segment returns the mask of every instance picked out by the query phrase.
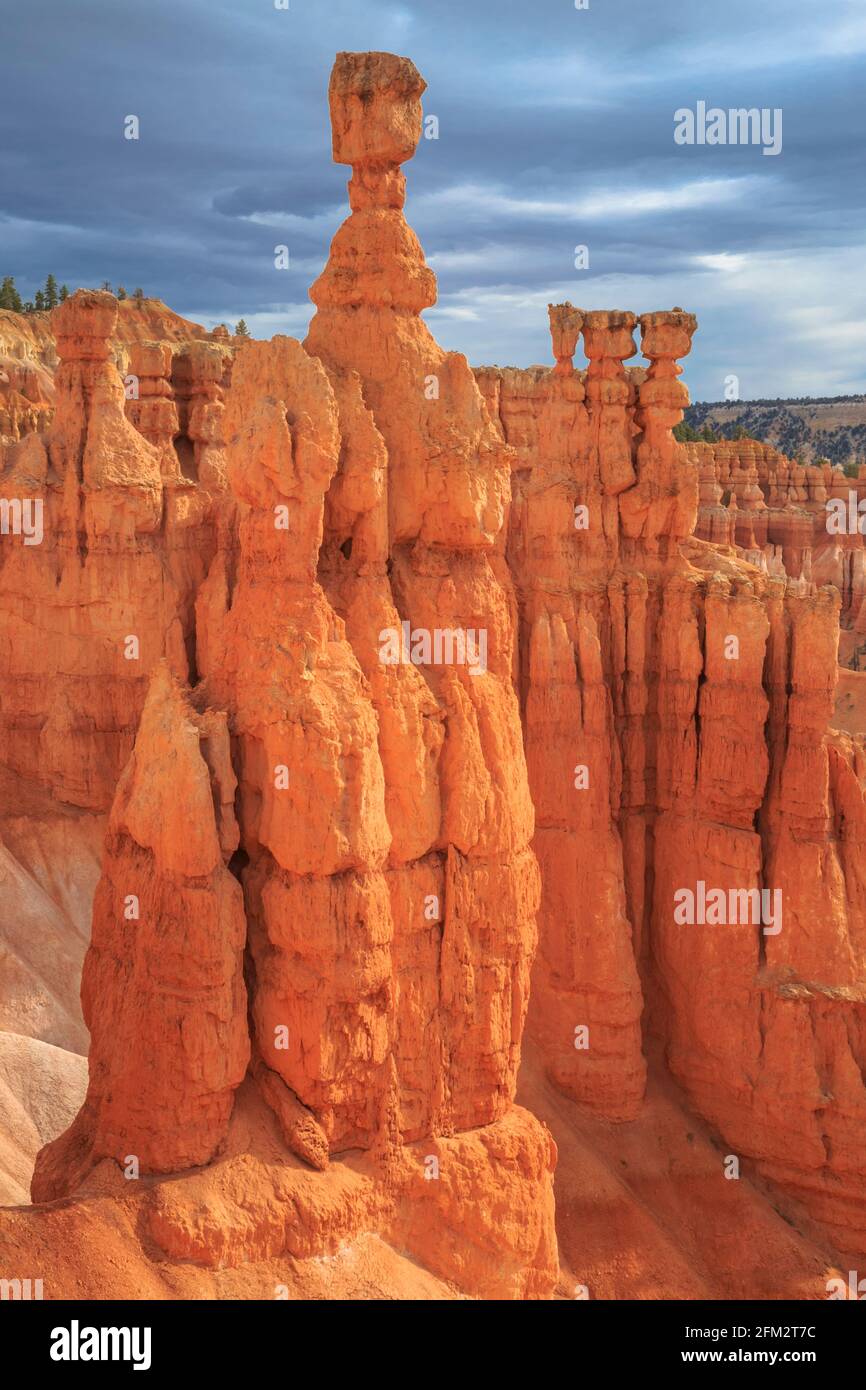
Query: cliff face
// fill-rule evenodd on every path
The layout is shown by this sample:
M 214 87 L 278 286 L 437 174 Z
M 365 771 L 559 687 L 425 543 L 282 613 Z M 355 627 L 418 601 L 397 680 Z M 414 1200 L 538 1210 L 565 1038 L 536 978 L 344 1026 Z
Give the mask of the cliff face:
M 111 294 L 80 290 L 55 310 L 52 317 L 60 363 L 55 379 L 57 398 L 52 426 L 9 449 L 2 479 L 4 498 L 17 500 L 26 527 L 4 538 L 0 571 L 0 637 L 4 683 L 0 722 L 0 758 L 17 773 L 47 785 L 61 800 L 93 810 L 107 810 L 133 743 L 150 671 L 163 656 L 182 680 L 190 674 L 190 599 L 208 564 L 207 542 L 187 530 L 200 518 L 173 508 L 173 488 L 163 482 L 164 455 L 126 419 L 124 383 L 110 358 L 118 305 Z M 192 551 L 186 566 L 176 552 Z M 28 514 L 34 522 L 25 535 Z
M 24 315 L 0 309 L 0 459 L 5 441 L 17 441 L 29 433 L 47 428 L 53 414 L 55 392 L 53 378 L 58 362 L 55 342 L 51 333 L 47 314 Z
M 833 480 L 800 479 L 773 457 L 709 456 L 672 438 L 689 396 L 678 378 L 697 323 L 683 310 L 643 314 L 550 306 L 554 369 L 477 368 L 437 345 L 419 314 L 435 301 L 435 280 L 404 217 L 404 173 L 420 136 L 423 81 L 411 61 L 388 54 L 339 54 L 329 87 L 335 161 L 351 165 L 350 213 L 311 292 L 317 310 L 305 343 L 135 338 L 117 360 L 117 306 L 110 295 L 80 290 L 52 315 L 59 361 L 53 422 L 6 448 L 1 494 L 44 506 L 42 542 L 4 536 L 0 559 L 0 761 L 59 802 L 109 817 L 81 993 L 90 1037 L 88 1094 L 75 1121 L 38 1156 L 33 1201 L 73 1196 L 69 1208 L 36 1208 L 6 1222 L 6 1239 L 38 1247 L 63 1284 L 72 1268 L 56 1254 L 82 1194 L 92 1203 L 92 1241 L 120 1222 L 147 1281 L 189 1263 L 211 1269 L 318 1256 L 373 1237 L 410 1256 L 448 1290 L 484 1297 L 550 1297 L 558 1277 L 552 1179 L 557 1149 L 544 1123 L 514 1101 L 527 1024 L 526 1098 L 546 1116 L 574 1115 L 657 1150 L 663 1130 L 654 1086 L 675 1084 L 712 1141 L 731 1150 L 839 1251 L 864 1251 L 866 883 L 861 872 L 866 745 L 830 729 L 841 598 L 815 583 L 817 541 L 803 520 Z M 589 366 L 572 366 L 581 334 Z
M 794 462 L 770 446 L 749 438 L 712 444 L 690 443 L 684 446 L 690 460 L 697 464 L 700 481 L 700 501 L 695 534 L 703 540 L 738 548 L 749 562 L 772 573 L 799 580 L 804 593 L 811 592 L 810 585 L 832 584 L 841 593 L 841 626 L 859 634 L 866 632 L 866 564 L 860 507 L 866 497 L 866 477 L 851 478 L 828 464 L 814 465 Z
M 669 433 L 688 397 L 675 379 L 674 360 L 686 352 L 694 322 L 676 311 L 641 319 L 648 373 L 624 373 L 616 364 L 632 355 L 631 316 L 619 315 L 616 342 L 598 337 L 598 314 L 585 315 L 587 372 L 568 371 L 562 336 L 565 320 L 573 350 L 581 314 L 568 305 L 551 310 L 556 368 L 551 374 L 480 368 L 478 375 L 505 438 L 519 451 L 507 552 L 521 611 L 520 678 L 543 883 L 539 957 L 533 980 L 530 1020 L 550 1075 L 571 1095 L 614 1119 L 635 1113 L 644 1086 L 639 1019 L 642 983 L 646 1004 L 645 1037 L 663 1039 L 667 1063 L 695 1107 L 742 1159 L 753 1162 L 826 1226 L 838 1248 L 860 1252 L 866 1238 L 862 1162 L 852 1138 L 866 1123 L 863 1038 L 864 922 L 857 849 L 864 811 L 862 746 L 828 730 L 836 673 L 840 595 L 751 565 L 734 550 L 691 539 L 698 499 L 698 468 Z M 676 917 L 684 889 L 697 901 L 700 886 L 736 894 L 733 912 Z M 767 510 L 749 467 L 741 468 L 755 512 Z M 612 448 L 616 466 L 600 467 L 598 451 Z M 767 916 L 757 915 L 755 889 L 766 892 Z M 576 1024 L 589 1030 L 570 1049 Z
M 0 309 L 0 458 L 4 447 L 21 439 L 30 432 L 48 430 L 53 418 L 55 402 L 54 376 L 60 363 L 51 313 L 39 312 L 26 315 Z M 174 313 L 159 300 L 128 298 L 118 302 L 110 349 L 111 359 L 125 377 L 130 369 L 131 353 L 138 343 L 157 342 L 171 349 L 173 345 L 183 346 L 195 339 L 215 338 L 216 334 L 208 334 L 204 328 Z
M 285 1152 L 318 1170 L 325 1205 L 347 1181 L 340 1153 L 359 1150 L 377 1226 L 434 1271 L 486 1296 L 547 1296 L 557 1278 L 551 1180 L 555 1151 L 546 1129 L 513 1103 L 535 942 L 539 880 L 513 665 L 513 594 L 491 561 L 509 500 L 509 452 L 488 416 L 468 363 L 439 349 L 417 314 L 434 297 L 433 278 L 403 217 L 401 162 L 415 152 L 423 84 L 411 62 L 386 55 L 342 55 L 331 83 L 336 156 L 353 161 L 352 210 L 313 295 L 321 306 L 306 347 L 288 338 L 244 345 L 234 358 L 217 343 L 133 343 L 129 365 L 139 389 L 126 403 L 109 351 L 115 309 L 110 296 L 81 291 L 53 315 L 62 364 L 53 427 L 13 450 L 10 478 L 39 447 L 47 458 L 38 482 L 63 488 L 56 515 L 76 518 L 77 553 L 50 563 L 109 597 L 106 633 L 123 626 L 141 635 L 139 667 L 96 721 L 89 786 L 70 787 L 65 762 L 54 776 L 55 791 L 96 808 L 114 793 L 81 993 L 91 1038 L 89 1093 L 74 1126 L 39 1155 L 32 1196 L 43 1202 L 98 1179 L 103 1158 L 152 1176 L 236 1155 L 235 1093 L 251 1060 L 245 1107 L 267 1104 Z M 22 748 L 9 717 L 9 751 L 45 779 L 45 727 L 32 713 L 33 746 Z M 189 1250 L 189 1235 L 158 1206 L 153 1230 L 169 1255 Z M 307 1232 L 310 1253 L 328 1248 L 346 1232 L 320 1211 Z M 107 681 L 83 642 L 82 698 L 105 699 Z M 139 730 L 123 774 L 104 755 L 113 717 L 118 738 Z M 79 704 L 66 695 L 67 725 L 56 755 L 81 766 L 81 749 L 69 745 Z M 225 1232 L 212 1231 L 195 1242 L 197 1259 L 221 1260 Z M 34 626 L 55 621 L 56 594 L 36 589 Z M 456 1245 L 466 1192 L 473 1191 L 478 1220 Z M 151 625 L 122 607 L 142 597 L 160 606 Z M 124 554 L 109 527 L 88 525 L 92 511 L 123 526 Z M 483 1218 L 485 1206 L 510 1210 L 506 1225 Z M 124 512 L 113 489 L 122 468 L 128 495 Z M 249 1017 L 239 971 L 245 939 Z M 241 1242 L 244 1259 L 275 1252 Z M 153 1040 L 144 1058 L 133 1037 Z

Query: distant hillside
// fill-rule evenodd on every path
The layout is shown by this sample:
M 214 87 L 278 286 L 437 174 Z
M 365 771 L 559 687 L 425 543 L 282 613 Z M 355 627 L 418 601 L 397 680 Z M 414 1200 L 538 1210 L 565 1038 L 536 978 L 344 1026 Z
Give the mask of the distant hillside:
M 209 332 L 202 326 L 178 315 L 159 299 L 142 296 L 140 300 L 130 297 L 118 302 L 118 314 L 115 342 L 123 348 L 131 343 L 150 340 L 182 343 L 194 338 L 206 338 Z M 56 364 L 56 355 L 49 313 L 39 311 L 23 314 L 0 308 L 0 356 L 23 360 L 34 358 L 53 369 Z
M 866 459 L 866 395 L 851 395 L 831 398 L 802 398 L 724 402 L 696 402 L 685 412 L 685 422 L 696 430 L 708 425 L 724 438 L 733 437 L 738 426 L 757 439 L 774 446 L 789 457 L 811 462 L 820 457 L 827 458 L 834 464 L 843 465 Z
M 0 447 L 32 431 L 46 428 L 54 414 L 54 374 L 59 364 L 49 311 L 34 310 L 26 313 L 0 308 Z M 154 341 L 180 345 L 197 338 L 206 339 L 214 337 L 205 328 L 174 313 L 161 300 L 142 296 L 118 300 L 118 316 L 113 342 L 114 362 L 122 374 L 127 371 L 131 346 L 137 342 Z

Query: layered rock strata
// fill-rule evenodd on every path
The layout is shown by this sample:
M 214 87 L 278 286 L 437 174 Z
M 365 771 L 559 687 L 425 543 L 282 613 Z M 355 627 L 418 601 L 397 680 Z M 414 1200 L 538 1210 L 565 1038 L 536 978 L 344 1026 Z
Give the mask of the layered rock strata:
M 131 1178 L 207 1164 L 224 1144 L 236 1089 L 245 1076 L 249 1055 L 242 956 L 246 935 L 241 887 L 225 866 L 239 843 L 233 807 L 235 785 L 225 716 L 210 710 L 199 716 L 185 698 L 164 662 L 154 670 L 131 758 L 120 779 L 108 824 L 102 874 L 95 896 L 91 941 L 82 976 L 82 1003 L 90 1037 L 88 1089 L 84 1104 L 70 1129 L 40 1152 L 32 1185 L 33 1201 L 45 1201 L 70 1193 L 102 1158 L 114 1159 Z
M 642 317 L 642 346 L 651 366 L 642 378 L 617 366 L 629 357 L 629 316 L 585 315 L 588 370 L 566 372 L 554 309 L 554 371 L 479 369 L 479 381 L 517 457 L 507 551 L 521 613 L 520 680 L 543 890 L 530 1019 L 550 1075 L 574 1097 L 617 1120 L 634 1112 L 642 1097 L 640 986 L 648 1004 L 643 1028 L 665 1040 L 669 1065 L 693 1104 L 733 1149 L 822 1222 L 839 1249 L 860 1251 L 866 1239 L 862 1160 L 852 1139 L 866 1124 L 863 1045 L 864 915 L 855 853 L 863 811 L 863 750 L 831 730 L 840 594 L 757 568 L 730 549 L 691 539 L 698 502 L 698 468 L 670 434 L 688 400 L 674 364 L 687 351 L 694 321 L 679 311 Z M 700 895 L 699 885 L 734 893 L 745 914 L 726 925 L 674 916 L 684 890 Z M 743 498 L 759 514 L 761 490 L 747 472 Z M 596 439 L 611 450 L 616 466 L 600 469 Z M 765 890 L 768 917 L 755 916 L 755 890 Z
M 712 444 L 691 442 L 685 446 L 688 457 L 698 464 L 700 483 L 700 500 L 695 535 L 714 543 L 737 547 L 748 561 L 772 573 L 799 580 L 805 594 L 811 584 L 831 584 L 839 590 L 842 599 L 841 626 L 861 634 L 866 633 L 866 476 L 853 478 L 828 463 L 809 465 L 792 461 L 768 445 L 746 438 Z
M 121 778 L 113 810 L 83 989 L 92 1029 L 90 1091 L 76 1125 L 41 1156 L 32 1192 L 39 1201 L 72 1189 L 99 1158 L 137 1154 L 150 1174 L 207 1162 L 224 1143 L 247 1018 L 237 985 L 234 904 L 223 867 L 170 863 L 171 821 L 155 848 L 134 812 L 145 757 L 154 787 L 171 785 L 181 727 L 189 759 L 201 721 L 227 719 L 237 783 L 238 850 L 230 862 L 244 889 L 253 1089 L 273 1112 L 285 1147 L 319 1172 L 324 1193 L 344 1180 L 334 1159 L 349 1149 L 364 1151 L 385 1229 L 434 1269 L 488 1296 L 545 1297 L 556 1282 L 551 1176 L 556 1152 L 543 1126 L 513 1104 L 536 932 L 539 880 L 518 703 L 513 686 L 514 597 L 495 552 L 509 499 L 509 457 L 464 358 L 439 350 L 418 314 L 436 296 L 433 277 L 403 216 L 403 162 L 419 140 L 422 81 L 409 60 L 374 54 L 339 56 L 330 87 L 336 158 L 352 163 L 351 215 L 335 238 L 328 266 L 312 292 L 318 308 L 306 346 L 286 337 L 244 346 L 227 377 L 219 345 L 195 344 L 169 362 L 157 343 L 132 354 L 139 397 L 126 405 L 169 507 L 191 486 L 193 500 L 215 481 L 228 480 L 207 578 L 196 587 L 192 650 L 173 676 L 199 676 L 192 715 L 165 664 L 157 666 L 132 760 Z M 197 887 L 209 928 L 207 1021 L 225 1031 L 216 1072 L 203 1064 L 215 1041 L 193 1008 L 184 1055 L 164 1057 L 181 1097 L 166 1101 L 167 1074 L 112 1056 L 90 1006 L 97 990 L 108 998 L 106 1027 L 157 1034 L 167 1028 L 162 990 L 126 989 L 121 1007 L 116 983 L 143 936 L 116 926 L 120 895 L 143 848 L 154 853 L 140 868 L 160 932 L 170 935 L 175 921 L 160 884 Z M 453 1246 L 467 1192 L 479 1216 L 456 1265 Z M 173 735 L 157 748 L 151 725 L 166 700 L 174 710 Z M 507 1227 L 480 1219 L 488 1205 L 513 1208 Z M 148 1137 L 140 1129 L 147 1107 L 156 1109 Z
M 136 348 L 136 399 L 111 360 L 118 302 L 107 292 L 77 291 L 51 314 L 60 362 L 55 379 L 57 398 L 53 422 L 46 432 L 29 435 L 8 450 L 0 481 L 0 494 L 10 511 L 0 553 L 0 650 L 4 675 L 0 713 L 0 759 L 21 776 L 44 783 L 63 801 L 92 810 L 107 810 L 133 743 L 151 670 L 164 656 L 179 679 L 195 678 L 193 604 L 217 544 L 220 493 L 225 494 L 224 467 L 202 465 L 203 484 L 183 477 L 172 443 L 178 432 L 176 408 L 167 387 L 166 349 L 158 344 Z M 209 436 L 202 446 L 210 458 L 216 426 L 212 419 L 200 426 Z
M 603 1122 L 645 1115 L 646 1054 L 660 1048 L 683 1095 L 723 1144 L 842 1251 L 866 1251 L 864 1202 L 866 907 L 860 869 L 866 747 L 830 730 L 840 596 L 805 573 L 806 530 L 797 520 L 773 541 L 764 512 L 785 511 L 798 476 L 762 488 L 756 459 L 722 474 L 672 438 L 689 396 L 678 379 L 697 324 L 682 309 L 644 314 L 550 306 L 555 369 L 477 369 L 437 345 L 419 314 L 435 301 L 435 280 L 403 215 L 404 173 L 420 136 L 422 80 L 410 61 L 385 54 L 339 54 L 329 87 L 335 160 L 352 165 L 349 215 L 311 292 L 317 310 L 306 342 L 192 343 L 166 356 L 155 336 L 131 354 L 139 394 L 128 399 L 111 354 L 113 300 L 85 291 L 55 312 L 60 366 L 55 424 L 12 448 L 2 481 L 45 499 L 46 547 L 4 547 L 0 582 L 9 670 L 0 693 L 0 757 L 77 805 L 112 808 L 83 993 L 92 1035 L 88 1097 L 73 1127 L 40 1156 L 34 1197 L 116 1191 L 118 1165 L 135 1156 L 146 1182 L 118 1200 L 169 1259 L 207 1265 L 317 1255 L 374 1230 L 461 1290 L 488 1297 L 547 1297 L 556 1281 L 551 1182 L 556 1150 L 542 1124 L 513 1103 L 526 1010 L 548 1078 Z M 116 672 L 117 628 L 145 636 L 135 678 Z M 726 925 L 706 915 L 707 889 L 734 905 Z M 151 1052 L 133 1054 L 132 1037 L 155 1039 Z M 143 909 L 136 925 L 123 916 L 131 897 Z M 589 366 L 572 366 L 581 333 Z

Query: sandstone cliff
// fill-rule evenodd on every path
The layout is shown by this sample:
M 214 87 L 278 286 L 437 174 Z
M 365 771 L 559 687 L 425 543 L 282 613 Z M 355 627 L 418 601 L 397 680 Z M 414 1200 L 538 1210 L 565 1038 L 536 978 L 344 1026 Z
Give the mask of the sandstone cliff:
M 563 321 L 573 350 L 580 312 L 563 305 L 551 312 L 557 367 L 550 374 L 481 368 L 478 374 L 505 437 L 519 450 L 507 553 L 521 602 L 521 674 L 543 884 L 539 958 L 533 982 L 531 1024 L 551 1076 L 577 1098 L 615 1119 L 634 1112 L 643 1095 L 638 972 L 647 1004 L 643 1037 L 664 1039 L 668 1064 L 696 1109 L 738 1154 L 821 1222 L 838 1248 L 860 1253 L 866 1240 L 863 1163 L 853 1139 L 866 1121 L 862 1034 L 866 934 L 857 857 L 864 811 L 862 746 L 831 731 L 840 594 L 743 559 L 727 533 L 723 548 L 691 538 L 699 496 L 696 462 L 669 434 L 688 398 L 675 379 L 674 361 L 686 352 L 694 323 L 681 313 L 644 315 L 641 324 L 649 372 L 626 374 L 617 364 L 634 353 L 631 316 L 606 317 L 585 315 L 587 372 L 564 371 Z M 781 903 L 778 931 L 755 922 L 678 924 L 675 895 L 700 883 L 726 891 L 764 889 Z M 752 519 L 767 512 L 754 463 L 731 473 L 742 493 L 755 549 L 769 537 Z M 582 1049 L 570 1036 L 580 1024 L 588 1030 Z M 792 566 L 790 531 L 780 548 Z M 597 438 L 610 462 L 599 466 Z
M 672 436 L 689 398 L 679 378 L 697 323 L 682 309 L 641 314 L 550 306 L 554 368 L 477 368 L 437 345 L 420 314 L 435 301 L 435 279 L 404 216 L 404 172 L 420 137 L 423 80 L 408 58 L 340 53 L 329 88 L 334 160 L 351 165 L 350 212 L 310 293 L 317 309 L 307 339 L 235 344 L 184 330 L 170 343 L 154 324 L 118 353 L 118 307 L 110 295 L 81 290 L 53 313 L 55 413 L 4 449 L 1 495 L 44 507 L 42 542 L 4 536 L 0 559 L 0 760 L 40 796 L 106 836 L 81 993 L 90 1039 L 88 1092 L 74 1121 L 38 1155 L 31 1208 L 0 1218 L 0 1251 L 37 1250 L 57 1289 L 106 1296 L 105 1278 L 85 1268 L 87 1249 L 123 1249 L 127 1281 L 142 1296 L 269 1296 L 279 1280 L 301 1295 L 370 1297 L 414 1260 L 420 1296 L 551 1297 L 561 1276 L 553 1217 L 557 1134 L 563 1291 L 591 1278 L 595 1296 L 814 1295 L 833 1259 L 865 1250 L 866 1028 L 865 740 L 831 728 L 840 614 L 858 606 L 852 564 L 818 541 L 816 517 L 837 480 L 796 469 L 770 450 L 684 448 Z M 677 918 L 677 899 L 704 886 L 775 910 L 728 924 Z M 778 1258 L 778 1284 L 724 1245 L 724 1230 L 737 1221 Z M 30 1037 L 46 1044 L 48 1023 L 77 1038 L 73 1004 L 42 987 Z M 704 1220 L 721 1250 L 710 1273 L 687 1231 Z M 646 1260 L 636 1272 L 616 1249 L 603 1211 Z M 19 999 L 43 968 L 22 935 Z M 362 1262 L 324 1288 L 317 1258 Z M 723 1155 L 743 1163 L 742 1184 L 725 1182 Z M 86 1207 L 84 1256 L 68 1253 Z M 587 367 L 572 365 L 582 335 Z
M 800 580 L 805 592 L 811 584 L 831 584 L 839 590 L 842 603 L 840 619 L 843 629 L 862 636 L 866 631 L 866 552 L 861 524 L 866 487 L 866 477 L 851 478 L 828 464 L 816 465 L 795 463 L 769 446 L 749 438 L 712 444 L 692 443 L 685 445 L 688 457 L 697 463 L 700 480 L 700 503 L 695 534 L 702 539 L 737 547 L 750 562 L 772 573 Z M 839 656 L 847 663 L 855 643 L 845 642 Z
M 54 326 L 50 312 L 39 312 L 26 315 L 0 309 L 0 458 L 5 445 L 19 440 L 30 432 L 47 430 L 53 417 L 55 402 L 54 378 L 59 362 Z M 201 326 L 176 314 L 158 299 L 127 299 L 117 302 L 118 312 L 111 339 L 111 358 L 126 379 L 130 369 L 132 351 L 138 343 L 157 342 L 169 347 L 184 346 L 194 339 L 216 339 L 220 336 L 216 331 L 210 334 Z
M 122 408 L 120 376 L 108 357 L 115 310 L 109 296 L 80 291 L 53 315 L 62 365 L 52 429 L 12 450 L 7 480 L 44 486 L 52 535 L 67 517 L 75 519 L 76 552 L 39 555 L 65 581 L 107 595 L 104 640 L 80 642 L 81 695 L 71 698 L 62 675 L 52 717 L 28 707 L 33 739 L 25 746 L 10 708 L 6 755 L 66 798 L 97 809 L 114 793 L 82 992 L 91 1038 L 88 1097 L 72 1128 L 40 1154 L 32 1191 L 39 1202 L 73 1191 L 107 1158 L 152 1175 L 236 1155 L 228 1128 L 249 1035 L 237 953 L 246 934 L 252 1069 L 244 1106 L 267 1103 L 286 1149 L 319 1171 L 325 1204 L 345 1185 L 344 1164 L 330 1161 L 349 1148 L 366 1151 L 364 1188 L 378 1227 L 436 1272 L 481 1295 L 546 1296 L 557 1279 L 551 1179 L 555 1149 L 543 1126 L 513 1104 L 536 933 L 539 870 L 529 845 L 534 825 L 512 674 L 513 595 L 490 561 L 509 499 L 508 457 L 464 358 L 442 353 L 417 315 L 433 296 L 433 278 L 402 215 L 402 164 L 418 143 L 422 81 L 410 62 L 387 55 L 342 55 L 330 85 L 336 156 L 353 164 L 351 213 L 313 294 L 321 307 L 306 348 L 290 339 L 246 345 L 233 362 L 219 344 L 133 344 L 129 362 L 140 389 Z M 140 637 L 134 678 L 117 675 L 113 705 L 105 700 L 109 638 L 124 627 Z M 457 661 L 420 665 L 407 654 L 417 632 L 456 643 Z M 59 627 L 55 590 L 31 590 L 30 625 Z M 190 1248 L 160 1201 L 155 1236 L 169 1255 Z M 346 1234 L 317 1216 L 306 1236 L 313 1254 Z M 221 1260 L 226 1231 L 198 1236 L 197 1259 Z M 216 860 L 221 847 L 244 886 L 245 927 L 239 926 L 236 880 Z M 75 730 L 80 700 L 103 701 L 86 734 Z M 474 1192 L 474 1226 L 454 1244 L 466 1191 Z M 125 542 L 90 523 L 91 515 L 122 523 Z M 122 472 L 131 509 L 119 510 L 114 490 Z M 400 634 L 397 657 L 382 655 L 389 630 Z M 155 1040 L 144 1059 L 131 1044 L 134 1035 Z M 198 948 L 179 924 L 187 919 L 203 934 Z M 171 808 L 178 799 L 190 818 L 182 830 Z M 215 743 L 218 727 L 230 730 L 231 748 Z M 190 698 L 174 682 L 201 679 Z M 115 729 L 116 764 L 105 752 Z M 484 1217 L 489 1203 L 509 1221 Z

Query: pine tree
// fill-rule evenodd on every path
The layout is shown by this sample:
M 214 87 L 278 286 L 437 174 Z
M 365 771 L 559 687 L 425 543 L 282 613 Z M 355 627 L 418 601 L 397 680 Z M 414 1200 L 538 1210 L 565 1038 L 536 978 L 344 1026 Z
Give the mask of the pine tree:
M 19 313 L 23 312 L 23 304 L 15 286 L 14 277 L 6 276 L 0 286 L 0 307 Z
M 34 299 L 35 308 L 37 312 L 42 312 L 46 309 L 45 295 L 41 289 L 36 291 Z
M 23 305 L 23 314 L 30 314 L 34 312 L 34 305 L 33 301 L 26 301 Z
M 118 285 L 116 293 L 117 300 L 125 300 L 127 297 L 127 293 L 125 289 L 122 285 Z
M 106 280 L 102 282 L 101 290 L 111 292 L 112 290 L 110 281 Z
M 51 310 L 58 304 L 59 300 L 56 280 L 53 274 L 48 274 L 45 282 L 44 293 L 45 305 L 47 309 Z
M 67 299 L 69 295 L 69 291 L 67 286 L 64 284 L 60 286 L 59 295 L 59 301 L 63 302 Z
M 242 317 L 235 326 L 235 336 L 242 337 L 249 337 L 250 335 L 248 327 L 244 319 Z
M 139 287 L 134 290 L 133 294 L 133 298 L 138 301 L 141 301 L 145 298 L 143 290 Z

